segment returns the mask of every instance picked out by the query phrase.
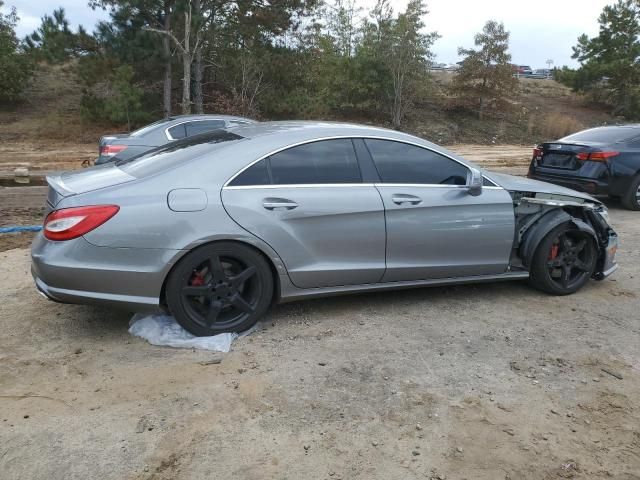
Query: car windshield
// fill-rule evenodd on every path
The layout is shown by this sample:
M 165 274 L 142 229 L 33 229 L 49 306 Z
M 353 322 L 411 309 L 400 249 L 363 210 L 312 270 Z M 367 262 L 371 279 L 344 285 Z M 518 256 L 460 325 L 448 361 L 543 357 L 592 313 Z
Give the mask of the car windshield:
M 224 144 L 241 140 L 245 137 L 223 130 L 216 130 L 172 142 L 130 159 L 117 160 L 114 164 L 127 173 L 137 178 L 153 174 L 175 165 L 196 157 L 201 153 L 208 152 L 218 148 Z
M 169 118 L 160 120 L 150 124 L 135 131 L 130 134 L 131 137 L 140 137 L 153 130 L 160 125 L 168 123 L 175 119 L 171 117 Z
M 567 142 L 586 142 L 609 143 L 620 143 L 631 139 L 640 135 L 640 128 L 628 127 L 600 127 L 579 132 L 560 139 L 560 141 Z

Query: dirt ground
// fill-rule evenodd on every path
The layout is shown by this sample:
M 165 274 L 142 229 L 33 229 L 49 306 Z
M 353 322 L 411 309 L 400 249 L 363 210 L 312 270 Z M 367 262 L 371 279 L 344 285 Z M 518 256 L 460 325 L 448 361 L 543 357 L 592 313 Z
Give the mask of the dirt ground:
M 155 347 L 127 334 L 130 313 L 92 307 L 55 304 L 36 294 L 30 275 L 27 248 L 0 251 L 0 478 L 5 479 L 369 479 L 373 478 L 482 479 L 640 479 L 640 252 L 638 215 L 610 204 L 613 224 L 621 236 L 620 269 L 611 279 L 591 283 L 582 291 L 570 297 L 552 297 L 530 289 L 524 282 L 463 286 L 347 296 L 281 305 L 272 310 L 259 331 L 238 340 L 219 364 L 209 362 L 220 355 L 206 352 Z M 1 220 L 31 222 L 43 199 L 43 187 L 0 188 Z M 467 145 L 469 158 L 476 154 L 496 164 L 496 156 Z M 521 174 L 527 162 L 505 168 Z

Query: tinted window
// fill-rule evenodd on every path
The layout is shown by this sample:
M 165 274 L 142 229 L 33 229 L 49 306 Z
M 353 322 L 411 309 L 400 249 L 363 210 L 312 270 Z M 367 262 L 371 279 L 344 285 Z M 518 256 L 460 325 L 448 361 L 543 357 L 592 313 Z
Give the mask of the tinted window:
M 365 142 L 371 154 L 382 181 L 386 183 L 434 184 L 466 185 L 468 168 L 461 164 L 437 153 L 423 148 L 398 142 L 383 140 L 373 140 L 367 139 Z
M 361 183 L 361 177 L 353 145 L 350 139 L 340 139 L 315 142 L 291 148 L 270 156 L 271 173 L 274 184 L 316 184 L 339 183 Z
M 493 187 L 497 186 L 496 184 L 485 177 L 483 177 L 483 186 L 486 187 Z
M 168 129 L 168 131 L 170 135 L 174 140 L 181 139 L 186 137 L 185 124 L 180 124 Z
M 579 132 L 560 139 L 560 141 L 575 142 L 586 141 L 586 142 L 609 143 L 617 143 L 632 139 L 640 134 L 640 129 L 628 127 L 600 127 Z
M 263 160 L 254 164 L 245 170 L 232 181 L 229 185 L 232 186 L 265 185 L 270 184 L 270 182 L 266 160 Z
M 204 121 L 200 121 L 190 122 L 185 124 L 186 132 L 186 136 L 191 136 L 197 134 L 206 132 L 225 127 L 225 122 L 222 120 L 208 120 Z

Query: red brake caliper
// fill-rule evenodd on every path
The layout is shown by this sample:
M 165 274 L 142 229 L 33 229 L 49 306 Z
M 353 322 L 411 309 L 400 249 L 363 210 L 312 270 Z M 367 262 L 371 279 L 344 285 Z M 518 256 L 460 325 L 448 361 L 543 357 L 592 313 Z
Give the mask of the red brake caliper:
M 549 257 L 548 259 L 550 260 L 554 260 L 558 255 L 559 248 L 559 244 L 555 243 L 557 244 L 553 244 L 550 250 Z
M 190 285 L 193 286 L 201 286 L 205 284 L 205 281 L 203 275 L 199 272 L 194 272 L 192 277 L 190 281 Z

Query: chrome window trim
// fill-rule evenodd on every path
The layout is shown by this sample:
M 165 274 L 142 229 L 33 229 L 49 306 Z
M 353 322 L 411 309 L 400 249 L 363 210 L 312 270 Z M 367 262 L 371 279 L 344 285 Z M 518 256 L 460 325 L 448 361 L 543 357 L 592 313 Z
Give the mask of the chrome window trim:
M 463 189 L 467 189 L 470 187 L 467 185 L 460 185 L 438 184 L 415 184 L 405 183 L 407 184 L 399 183 L 375 183 L 374 186 L 379 187 L 401 187 L 420 188 L 424 187 L 431 188 L 444 188 Z M 483 190 L 485 189 L 500 190 L 505 190 L 501 187 L 497 186 L 483 186 Z
M 332 183 L 328 184 L 279 184 L 228 186 L 224 186 L 223 189 L 228 190 L 240 190 L 263 189 L 290 188 L 312 188 L 361 187 L 390 187 L 431 188 L 468 189 L 469 187 L 465 185 L 421 184 L 382 183 Z M 500 186 L 483 186 L 483 189 L 498 190 L 505 190 Z
M 285 188 L 326 188 L 349 187 L 351 188 L 356 187 L 374 187 L 375 183 L 328 183 L 326 184 L 278 184 L 256 185 L 228 186 L 223 187 L 223 189 L 230 190 L 266 189 Z
M 429 151 L 442 156 L 462 165 L 469 170 L 473 167 L 448 155 L 425 146 L 418 143 L 406 140 L 402 140 L 389 137 L 374 135 L 336 135 L 334 136 L 322 137 L 298 142 L 279 148 L 253 161 L 238 171 L 228 180 L 224 183 L 223 188 L 228 188 L 231 182 L 248 168 L 272 155 L 274 155 L 282 151 L 298 146 L 320 141 L 342 139 L 370 139 L 391 141 L 415 146 Z M 490 178 L 486 179 L 494 183 Z M 428 184 L 419 184 L 423 186 Z
M 219 128 L 228 128 L 228 121 L 223 119 L 217 118 L 208 118 L 206 119 L 197 119 L 185 120 L 181 122 L 172 125 L 168 127 L 164 130 L 166 138 L 170 141 L 175 141 L 176 139 L 170 135 L 169 130 L 177 126 L 182 125 L 188 123 L 196 122 L 211 121 L 222 121 L 224 124 L 224 126 Z M 182 138 L 188 138 L 187 136 Z M 178 141 L 182 139 L 177 139 Z

